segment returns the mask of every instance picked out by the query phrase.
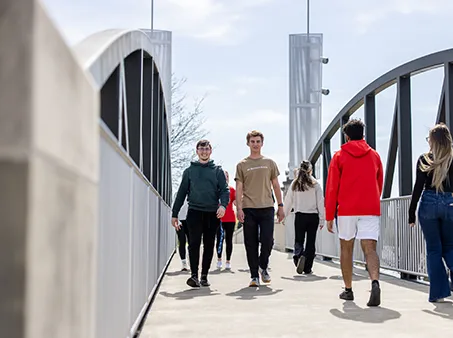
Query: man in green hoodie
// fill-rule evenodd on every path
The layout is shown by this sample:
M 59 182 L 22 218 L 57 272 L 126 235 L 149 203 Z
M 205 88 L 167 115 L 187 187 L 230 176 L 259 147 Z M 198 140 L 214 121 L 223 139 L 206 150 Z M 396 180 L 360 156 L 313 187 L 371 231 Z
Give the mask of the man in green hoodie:
M 210 159 L 212 148 L 208 140 L 200 140 L 196 146 L 196 150 L 199 160 L 195 161 L 184 171 L 181 183 L 176 196 L 172 211 L 172 224 L 175 229 L 179 230 L 178 214 L 187 196 L 188 202 L 188 209 L 186 220 L 189 233 L 189 256 L 191 272 L 191 277 L 187 280 L 187 284 L 192 287 L 210 286 L 207 277 L 213 256 L 217 230 L 220 225 L 220 219 L 224 216 L 226 208 L 229 202 L 229 190 L 224 172 L 221 166 L 215 165 L 213 160 Z M 201 242 L 203 236 L 203 254 L 201 276 L 200 281 L 198 277 L 199 259 Z

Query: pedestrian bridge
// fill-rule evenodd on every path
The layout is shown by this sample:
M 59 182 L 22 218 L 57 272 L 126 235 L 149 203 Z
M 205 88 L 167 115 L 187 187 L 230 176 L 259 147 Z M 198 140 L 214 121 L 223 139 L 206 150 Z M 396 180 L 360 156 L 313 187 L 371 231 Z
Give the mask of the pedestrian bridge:
M 170 137 L 171 129 L 171 32 L 131 30 L 110 30 L 93 35 L 73 48 L 67 46 L 37 0 L 5 0 L 0 7 L 0 211 L 1 218 L 0 239 L 1 270 L 0 337 L 39 338 L 105 338 L 186 336 L 190 337 L 235 336 L 296 337 L 306 333 L 312 336 L 347 336 L 353 330 L 367 336 L 423 337 L 451 332 L 452 303 L 432 305 L 427 302 L 427 285 L 401 279 L 426 279 L 425 248 L 419 228 L 411 230 L 407 227 L 408 196 L 411 192 L 412 170 L 410 87 L 411 76 L 437 67 L 445 68 L 445 79 L 438 112 L 433 121 L 453 122 L 452 75 L 453 49 L 425 56 L 392 70 L 368 85 L 345 105 L 326 130 L 313 150 L 309 160 L 323 168 L 316 176 L 324 178 L 330 159 L 330 141 L 337 131 L 360 106 L 364 105 L 367 141 L 376 145 L 375 96 L 390 86 L 397 85 L 395 110 L 390 137 L 382 206 L 382 230 L 380 246 L 384 276 L 382 307 L 374 309 L 365 308 L 369 283 L 364 276 L 362 255 L 356 250 L 357 268 L 354 303 L 344 304 L 337 299 L 342 283 L 336 259 L 338 255 L 338 240 L 325 231 L 320 232 L 317 245 L 318 257 L 314 276 L 296 276 L 287 252 L 292 244 L 291 227 L 276 226 L 276 248 L 271 259 L 273 283 L 255 290 L 247 288 L 248 277 L 242 245 L 235 245 L 233 272 L 213 271 L 211 289 L 187 290 L 177 259 L 172 259 L 175 247 L 174 230 L 170 227 L 171 179 Z M 399 198 L 389 198 L 397 159 L 399 164 Z

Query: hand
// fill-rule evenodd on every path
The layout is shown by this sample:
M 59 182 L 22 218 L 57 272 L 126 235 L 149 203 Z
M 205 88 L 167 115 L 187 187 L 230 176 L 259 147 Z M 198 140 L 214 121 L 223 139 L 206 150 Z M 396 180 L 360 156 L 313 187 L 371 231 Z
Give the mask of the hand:
M 220 206 L 217 211 L 217 218 L 221 219 L 222 218 L 224 217 L 225 213 L 225 208 L 222 206 Z
M 327 228 L 328 232 L 333 233 L 334 233 L 333 228 L 333 220 L 329 220 L 331 221 L 327 221 Z
M 320 223 L 319 225 L 319 229 L 322 230 L 324 226 L 324 223 Z
M 178 231 L 181 229 L 181 226 L 179 222 L 178 218 L 173 217 L 171 221 L 172 226 Z
M 415 223 L 411 223 L 409 224 L 411 228 L 415 226 Z
M 282 222 L 285 217 L 285 213 L 284 212 L 283 207 L 278 207 L 277 216 L 278 222 Z
M 238 208 L 237 211 L 237 216 L 238 220 L 240 223 L 244 223 L 244 218 L 245 218 L 243 210 L 240 208 Z

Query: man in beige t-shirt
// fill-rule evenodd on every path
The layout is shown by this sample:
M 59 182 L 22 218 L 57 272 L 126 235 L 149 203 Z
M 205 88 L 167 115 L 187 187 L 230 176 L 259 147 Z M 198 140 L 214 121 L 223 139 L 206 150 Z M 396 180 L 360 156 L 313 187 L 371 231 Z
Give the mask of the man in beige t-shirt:
M 244 243 L 246 249 L 247 259 L 251 274 L 251 281 L 249 286 L 254 287 L 259 286 L 259 272 L 264 283 L 269 283 L 271 279 L 267 270 L 274 239 L 273 237 L 274 229 L 274 203 L 272 187 L 278 204 L 277 216 L 280 223 L 284 216 L 281 189 L 278 181 L 279 171 L 276 163 L 272 160 L 261 155 L 261 150 L 264 138 L 262 133 L 257 131 L 253 131 L 247 134 L 247 144 L 250 149 L 250 156 L 244 159 L 237 164 L 235 177 L 236 185 L 237 216 L 239 221 L 243 224 Z M 261 241 L 261 253 L 258 252 Z

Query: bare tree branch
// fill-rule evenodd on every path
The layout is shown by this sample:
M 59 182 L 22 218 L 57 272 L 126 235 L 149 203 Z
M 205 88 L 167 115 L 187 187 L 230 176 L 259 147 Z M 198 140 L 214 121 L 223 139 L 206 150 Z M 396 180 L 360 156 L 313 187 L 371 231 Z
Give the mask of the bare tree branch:
M 205 138 L 208 133 L 203 127 L 205 120 L 202 105 L 204 101 L 204 97 L 195 99 L 193 107 L 189 108 L 186 106 L 187 98 L 183 90 L 186 79 L 178 79 L 173 76 L 172 81 L 172 108 L 171 129 L 172 129 L 170 142 L 171 144 L 172 185 L 174 190 L 178 188 L 183 171 L 196 156 L 195 149 L 195 145 L 198 140 Z

